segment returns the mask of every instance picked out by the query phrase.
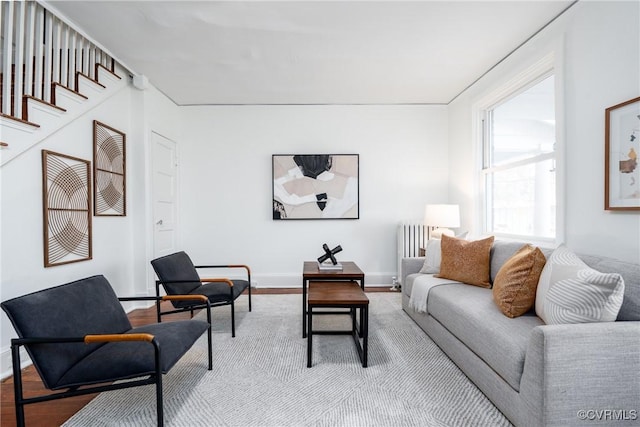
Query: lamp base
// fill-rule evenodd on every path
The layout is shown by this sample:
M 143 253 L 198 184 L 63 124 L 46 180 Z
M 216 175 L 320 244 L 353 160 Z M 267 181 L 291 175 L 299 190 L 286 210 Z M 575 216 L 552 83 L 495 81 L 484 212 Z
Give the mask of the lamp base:
M 438 227 L 432 230 L 431 230 L 429 234 L 429 238 L 434 239 L 441 239 L 442 235 L 446 235 L 452 237 L 456 236 L 455 235 L 454 231 L 450 229 Z

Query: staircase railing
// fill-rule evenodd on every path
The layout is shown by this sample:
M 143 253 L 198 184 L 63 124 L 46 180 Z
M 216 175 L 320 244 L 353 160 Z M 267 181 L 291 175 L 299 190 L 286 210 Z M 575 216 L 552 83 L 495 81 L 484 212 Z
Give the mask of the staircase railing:
M 101 65 L 113 72 L 116 62 L 111 56 L 35 1 L 2 1 L 0 7 L 1 34 L 2 40 L 1 61 L 0 114 L 22 120 L 26 120 L 26 109 L 22 106 L 26 96 L 34 97 L 48 103 L 52 103 L 54 87 L 57 83 L 76 92 L 78 72 L 96 81 L 96 66 Z

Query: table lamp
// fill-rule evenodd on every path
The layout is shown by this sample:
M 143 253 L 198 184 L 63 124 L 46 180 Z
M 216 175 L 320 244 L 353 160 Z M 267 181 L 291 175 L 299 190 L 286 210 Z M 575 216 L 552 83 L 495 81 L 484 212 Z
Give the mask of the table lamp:
M 460 227 L 460 220 L 459 205 L 449 204 L 429 204 L 431 205 L 426 205 L 424 222 L 429 231 L 429 238 L 440 239 L 442 235 L 454 236 L 454 231 L 447 227 Z

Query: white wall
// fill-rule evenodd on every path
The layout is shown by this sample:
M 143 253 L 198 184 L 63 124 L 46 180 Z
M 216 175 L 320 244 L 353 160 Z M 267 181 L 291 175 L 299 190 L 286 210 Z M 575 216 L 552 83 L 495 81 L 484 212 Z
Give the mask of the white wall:
M 250 265 L 258 286 L 300 286 L 303 260 L 314 260 L 322 254 L 322 244 L 343 246 L 338 259 L 355 261 L 365 271 L 368 284 L 391 284 L 391 276 L 396 275 L 396 224 L 405 219 L 421 219 L 426 202 L 447 202 L 447 109 L 443 106 L 222 106 L 218 107 L 189 107 L 183 109 L 183 133 L 179 148 L 180 230 L 182 248 L 188 252 L 196 263 L 244 263 Z M 360 220 L 320 220 L 274 221 L 272 217 L 271 154 L 294 154 L 326 153 L 359 154 L 360 172 Z
M 606 2 L 582 1 L 572 8 L 449 105 L 450 181 L 451 201 L 462 204 L 462 220 L 465 226 L 479 233 L 479 225 L 473 221 L 479 214 L 475 197 L 479 176 L 476 172 L 479 159 L 477 150 L 473 143 L 472 114 L 473 104 L 530 65 L 538 58 L 561 45 L 563 49 L 555 50 L 561 53 L 560 72 L 556 80 L 562 84 L 565 152 L 564 170 L 566 178 L 565 201 L 565 243 L 577 252 L 609 256 L 633 262 L 640 262 L 640 214 L 636 212 L 610 212 L 604 210 L 604 111 L 608 107 L 640 95 L 640 27 L 637 22 L 640 15 L 640 2 Z
M 2 167 L 1 220 L 0 300 L 5 300 L 21 295 L 97 274 L 103 274 L 110 282 L 118 296 L 131 296 L 146 295 L 150 283 L 148 242 L 146 229 L 148 210 L 146 205 L 147 183 L 146 174 L 148 161 L 146 138 L 152 128 L 159 128 L 170 134 L 172 129 L 178 129 L 176 106 L 153 88 L 144 92 L 125 87 L 101 104 Z M 92 217 L 93 247 L 92 260 L 45 268 L 43 258 L 42 173 L 41 150 L 45 149 L 91 161 L 93 157 L 93 122 L 94 118 L 125 133 L 127 137 L 127 217 Z M 10 372 L 11 363 L 9 351 L 10 339 L 16 335 L 6 315 L 0 316 L 0 372 L 3 377 Z M 135 304 L 127 303 L 125 307 L 130 310 Z M 52 301 L 52 304 L 64 304 L 64 301 Z M 21 141 L 9 141 L 17 145 Z

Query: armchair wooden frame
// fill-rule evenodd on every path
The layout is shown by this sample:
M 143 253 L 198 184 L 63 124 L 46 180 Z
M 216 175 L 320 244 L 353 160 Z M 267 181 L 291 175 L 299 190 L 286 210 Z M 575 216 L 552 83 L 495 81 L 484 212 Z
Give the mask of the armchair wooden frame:
M 35 337 L 15 338 L 11 340 L 11 348 L 13 371 L 16 418 L 18 426 L 25 426 L 24 405 L 107 391 L 130 388 L 144 385 L 155 384 L 156 392 L 157 426 L 164 426 L 162 374 L 160 363 L 162 350 L 160 344 L 152 334 L 146 333 L 137 333 L 125 334 L 104 334 L 96 335 L 92 334 L 75 337 L 53 337 L 43 338 Z M 65 391 L 33 397 L 25 398 L 23 392 L 20 351 L 20 347 L 32 344 L 59 343 L 76 343 L 83 342 L 87 344 L 115 342 L 137 342 L 147 342 L 154 347 L 155 361 L 154 359 L 155 373 L 145 378 L 115 383 L 105 383 L 93 386 L 80 386 L 70 387 Z M 208 370 L 212 370 L 212 342 L 211 319 L 211 307 L 207 298 L 201 295 L 176 295 L 172 296 L 150 297 L 119 297 L 118 301 L 153 301 L 157 303 L 167 300 L 198 300 L 202 302 L 202 307 L 207 309 L 207 321 L 209 325 L 207 332 L 208 344 Z
M 218 306 L 231 305 L 231 311 L 232 337 L 235 337 L 235 308 L 233 292 L 234 282 L 228 278 L 200 278 L 200 283 L 226 283 L 229 288 L 229 301 L 211 302 L 207 300 L 207 304 L 196 304 L 186 307 L 163 311 L 161 309 L 161 300 L 156 301 L 157 322 L 161 323 L 161 317 L 165 315 L 177 313 L 190 312 L 192 318 L 194 314 L 194 310 L 202 309 L 208 306 L 209 308 Z M 194 266 L 196 270 L 201 269 L 245 269 L 249 286 L 247 287 L 248 297 L 248 307 L 250 312 L 252 310 L 251 297 L 251 271 L 249 266 L 242 264 L 229 264 L 225 265 L 202 265 Z M 168 281 L 156 280 L 156 296 L 160 298 L 161 288 L 162 284 L 181 283 L 185 281 Z

